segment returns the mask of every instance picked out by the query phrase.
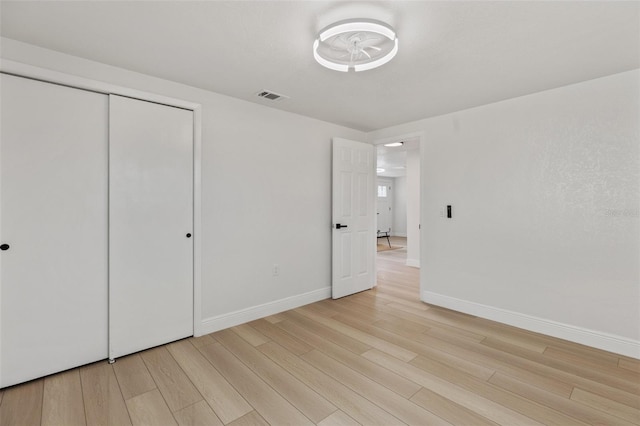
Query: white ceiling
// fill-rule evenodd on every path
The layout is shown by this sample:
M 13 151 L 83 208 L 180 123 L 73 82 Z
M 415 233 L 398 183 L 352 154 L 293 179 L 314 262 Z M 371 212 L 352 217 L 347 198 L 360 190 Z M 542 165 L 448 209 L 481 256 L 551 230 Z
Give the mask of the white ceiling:
M 640 2 L 550 2 L 307 1 L 161 1 L 69 1 L 2 1 L 0 35 L 10 38 L 285 110 L 367 131 L 463 109 L 640 67 Z M 319 29 L 337 20 L 362 17 L 385 21 L 397 29 L 400 50 L 395 59 L 381 68 L 359 73 L 340 73 L 321 67 L 312 58 L 312 43 Z M 274 102 L 256 98 L 255 93 L 264 89 L 287 95 L 290 99 Z

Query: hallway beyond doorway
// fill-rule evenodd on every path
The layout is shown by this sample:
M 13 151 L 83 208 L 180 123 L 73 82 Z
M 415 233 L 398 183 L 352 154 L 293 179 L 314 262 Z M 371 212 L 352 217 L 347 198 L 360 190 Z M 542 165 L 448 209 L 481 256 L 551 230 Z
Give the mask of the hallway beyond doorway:
M 380 238 L 378 242 L 377 261 L 386 260 L 397 262 L 405 263 L 407 258 L 407 237 L 402 237 L 390 236 L 389 241 L 392 248 L 390 250 L 388 247 L 386 238 Z

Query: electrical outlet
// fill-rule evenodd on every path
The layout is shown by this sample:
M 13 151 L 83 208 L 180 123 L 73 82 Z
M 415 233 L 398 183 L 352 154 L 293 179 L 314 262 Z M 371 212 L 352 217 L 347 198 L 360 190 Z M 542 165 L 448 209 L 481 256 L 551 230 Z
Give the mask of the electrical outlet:
M 272 270 L 272 274 L 274 277 L 279 276 L 280 272 L 280 268 L 278 264 L 274 264 Z

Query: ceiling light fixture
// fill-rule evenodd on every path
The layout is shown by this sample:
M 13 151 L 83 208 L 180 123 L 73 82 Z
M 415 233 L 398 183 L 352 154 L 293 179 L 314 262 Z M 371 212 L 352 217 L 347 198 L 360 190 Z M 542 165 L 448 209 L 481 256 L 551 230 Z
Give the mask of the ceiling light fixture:
M 313 54 L 316 61 L 323 66 L 336 71 L 347 72 L 352 69 L 358 72 L 372 69 L 383 65 L 390 61 L 398 52 L 398 39 L 393 28 L 383 22 L 365 19 L 352 19 L 338 22 L 327 27 L 321 31 L 313 44 Z
M 389 147 L 398 147 L 403 146 L 404 142 L 394 142 L 392 143 L 384 144 L 384 146 Z

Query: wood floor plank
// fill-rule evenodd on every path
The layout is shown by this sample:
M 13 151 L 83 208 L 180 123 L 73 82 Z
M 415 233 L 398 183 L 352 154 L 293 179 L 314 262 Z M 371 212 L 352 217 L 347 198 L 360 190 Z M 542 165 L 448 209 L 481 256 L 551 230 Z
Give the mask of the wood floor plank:
M 635 396 L 604 385 L 553 369 L 544 367 L 539 369 L 538 364 L 523 360 L 500 351 L 488 351 L 472 342 L 474 335 L 470 334 L 471 339 L 458 338 L 454 326 L 450 330 L 435 327 L 432 323 L 424 322 L 422 323 L 431 327 L 425 339 L 418 339 L 419 343 L 434 349 L 463 358 L 506 373 L 512 376 L 531 383 L 540 388 L 568 398 L 574 386 L 578 384 L 587 385 L 605 395 L 612 391 L 618 397 L 633 405 Z M 419 318 L 412 314 L 405 313 L 398 309 L 391 313 L 403 319 L 415 321 L 431 321 L 424 318 Z M 540 338 L 557 345 L 573 345 L 572 343 L 535 334 Z M 380 298 L 388 296 L 380 292 L 376 297 Z M 459 330 L 466 333 L 467 330 L 460 328 Z M 475 337 L 484 338 L 481 334 Z
M 242 395 L 265 420 L 271 424 L 278 425 L 312 425 L 313 423 L 296 408 L 279 394 L 275 392 L 259 377 L 230 352 L 219 343 L 200 348 L 203 354 Z
M 311 330 L 315 334 L 326 340 L 334 343 L 349 350 L 354 353 L 359 354 L 363 353 L 371 349 L 371 346 L 362 343 L 332 329 L 310 319 L 294 310 L 285 313 L 285 318 L 303 326 Z
M 407 300 L 414 300 L 420 295 L 416 288 L 412 288 L 411 283 L 417 278 L 410 275 L 401 273 L 387 269 L 381 264 L 377 280 L 377 285 L 374 289 L 376 294 L 381 293 L 394 295 L 397 297 Z M 390 282 L 394 284 L 393 286 L 389 286 Z
M 414 308 L 425 310 L 429 308 L 424 303 L 419 301 L 419 298 L 410 300 L 405 299 L 382 293 L 378 294 L 372 295 L 371 296 L 383 302 L 383 304 L 386 304 L 394 302 L 398 304 L 403 305 Z
M 403 424 L 400 420 L 390 414 L 352 390 L 307 363 L 275 343 L 271 342 L 258 347 L 261 351 L 274 361 L 289 371 L 300 380 L 309 386 L 351 417 L 364 425 L 378 425 L 383 426 Z
M 336 309 L 337 312 L 331 318 L 342 315 L 348 315 L 357 320 L 369 323 L 373 323 L 388 319 L 390 315 L 382 312 L 374 308 L 363 307 L 353 302 L 347 303 L 349 304 L 343 303 Z M 425 331 L 428 329 L 420 324 L 414 323 L 408 325 L 413 327 L 423 327 Z
M 322 317 L 302 307 L 296 310 L 309 318 L 347 336 L 352 338 L 406 362 L 414 358 L 417 354 L 385 340 L 376 337 L 344 324 L 334 319 Z
M 618 367 L 618 362 L 610 363 L 600 360 L 595 360 L 584 356 L 584 355 L 565 349 L 560 349 L 552 347 L 549 347 L 545 350 L 544 355 L 563 362 L 567 362 L 571 364 L 578 365 L 588 369 L 599 371 L 605 374 L 640 384 L 640 372 L 636 372 L 623 370 Z
M 347 414 L 340 410 L 337 410 L 325 419 L 318 423 L 318 426 L 359 426 L 360 424 L 350 417 Z
M 168 406 L 167 406 L 158 389 L 154 389 L 148 392 L 131 398 L 125 401 L 130 414 L 133 426 L 155 426 L 159 425 L 168 426 L 177 426 L 177 424 Z
M 300 381 L 237 335 L 228 329 L 218 333 L 219 341 L 241 361 L 270 386 L 296 407 L 311 420 L 316 423 L 323 419 L 336 410 L 335 406 Z
M 316 303 L 310 304 L 305 306 L 319 314 L 327 317 L 331 317 L 337 313 L 335 309 L 337 304 L 331 303 L 324 303 L 330 300 L 329 298 L 325 301 L 320 301 Z
M 111 365 L 103 361 L 81 368 L 80 373 L 84 403 L 84 407 L 88 426 L 131 426 L 131 421 L 116 377 Z
M 227 426 L 270 426 L 255 410 L 250 412 L 242 417 L 228 424 Z
M 481 330 L 488 330 L 480 333 L 488 335 L 490 337 L 502 339 L 506 342 L 540 353 L 548 347 L 551 342 L 557 342 L 561 340 L 551 340 L 538 333 L 535 333 L 505 324 L 483 318 L 477 317 L 475 319 L 467 321 L 474 327 L 478 327 Z
M 372 325 L 364 323 L 360 321 L 355 321 L 345 315 L 338 315 L 333 318 L 362 331 L 396 344 L 428 358 L 431 359 L 439 360 L 445 363 L 454 365 L 462 370 L 485 380 L 489 378 L 495 371 L 495 369 L 485 367 L 481 365 L 456 356 L 448 353 L 433 349 L 426 345 L 422 345 L 416 341 L 422 337 L 421 333 L 414 333 L 408 330 L 397 330 L 393 333 L 383 329 L 378 329 L 375 323 Z M 399 332 L 403 335 L 395 334 Z
M 174 412 L 200 401 L 202 397 L 189 379 L 165 347 L 163 346 L 142 352 L 141 356 L 152 377 L 171 411 Z
M 146 367 L 139 354 L 134 354 L 117 359 L 113 366 L 114 370 L 124 398 L 126 400 L 132 397 L 146 393 L 156 388 L 156 385 Z
M 250 412 L 253 408 L 246 401 L 189 341 L 177 341 L 166 346 L 168 350 L 221 421 L 226 424 Z
M 473 411 L 466 408 L 436 393 L 422 387 L 410 400 L 437 415 L 455 425 L 494 426 L 497 424 L 488 419 L 477 414 Z
M 582 403 L 586 405 L 600 410 L 606 413 L 620 418 L 636 424 L 640 424 L 640 410 L 632 408 L 626 405 L 619 403 L 607 398 L 576 388 L 572 394 L 571 399 Z
M 316 349 L 300 357 L 307 362 L 353 390 L 404 422 L 411 425 L 427 424 L 432 425 L 451 425 L 450 423 L 425 409 L 344 365 L 323 354 Z
M 636 372 L 640 372 L 640 361 L 627 359 L 623 358 L 620 358 L 619 361 L 618 366 L 621 368 L 631 371 Z
M 567 372 L 571 374 L 616 388 L 636 395 L 640 395 L 640 383 L 627 378 L 609 374 L 588 367 L 546 357 L 542 354 L 535 353 L 531 351 L 525 350 L 516 345 L 512 345 L 504 341 L 491 338 L 486 338 L 481 344 L 483 345 L 509 353 L 521 359 L 525 359 L 544 366 L 553 368 L 559 371 Z
M 452 331 L 454 327 L 447 328 L 440 326 L 431 326 L 428 330 L 424 332 L 424 334 L 455 344 L 459 342 L 472 341 L 470 342 L 478 343 L 485 339 L 487 336 L 482 336 L 475 333 L 461 333 L 458 328 L 456 331 Z
M 284 348 L 297 355 L 303 354 L 313 349 L 311 346 L 285 332 L 274 324 L 264 320 L 258 320 L 250 323 L 250 325 L 267 337 L 284 347 Z
M 335 312 L 334 316 L 341 313 L 343 314 L 347 313 L 356 316 L 361 319 L 365 318 L 368 321 L 373 322 L 381 320 L 387 320 L 393 317 L 381 310 L 384 305 L 377 306 L 372 303 L 362 303 L 363 299 L 359 299 L 348 297 L 345 299 L 339 299 L 331 302 L 334 307 Z M 417 327 L 421 325 L 416 323 Z
M 469 318 L 463 317 L 455 314 L 451 311 L 439 309 L 429 309 L 425 311 L 409 308 L 404 308 L 395 304 L 388 304 L 387 308 L 397 308 L 409 313 L 451 326 L 468 330 L 480 335 L 490 336 L 538 353 L 542 353 L 547 347 L 546 343 L 537 342 L 517 332 L 508 332 L 504 330 L 497 331 L 488 325 L 481 325 Z
M 388 304 L 394 302 L 404 304 L 411 307 L 428 309 L 427 305 L 414 298 L 410 300 L 397 298 L 395 297 L 380 293 L 377 290 L 378 286 L 370 290 L 359 293 L 353 297 L 351 296 L 345 299 L 352 303 L 357 304 L 362 307 L 374 308 L 382 312 L 382 308 Z
M 382 308 L 383 312 L 405 320 L 414 322 L 425 325 L 429 328 L 425 333 L 438 332 L 444 335 L 452 335 L 460 338 L 477 342 L 481 341 L 486 337 L 485 335 L 470 331 L 460 327 L 451 326 L 426 317 L 414 314 L 415 313 L 405 311 L 397 307 L 390 307 L 386 305 Z
M 487 398 L 476 394 L 410 364 L 402 362 L 376 349 L 373 349 L 362 355 L 379 364 L 419 383 L 424 387 L 481 415 L 499 424 L 512 425 L 542 425 L 542 424 L 511 409 L 494 402 Z
M 455 344 L 449 341 L 426 335 L 415 338 L 417 342 L 439 350 L 477 362 L 508 374 L 513 377 L 527 381 L 549 391 L 568 396 L 573 387 L 577 386 L 603 396 L 610 396 L 614 399 L 634 407 L 638 404 L 638 396 L 590 379 L 584 378 L 560 369 L 551 367 L 520 357 L 509 352 L 466 340 L 457 340 Z
M 386 283 L 382 280 L 378 279 L 378 286 L 376 289 L 376 294 L 387 294 L 391 295 L 408 300 L 415 300 L 418 295 L 416 292 L 403 290 L 398 286 L 390 287 L 392 286 L 387 286 L 388 282 Z M 391 279 L 395 282 L 397 281 L 400 282 L 400 280 L 395 277 Z
M 282 329 L 302 339 L 324 353 L 377 382 L 408 399 L 419 390 L 421 386 L 412 381 L 398 375 L 386 369 L 382 369 L 374 363 L 316 335 L 311 331 L 297 324 L 287 320 L 278 324 Z
M 409 300 L 415 300 L 415 297 L 419 295 L 419 291 L 414 284 L 416 279 L 419 278 L 419 273 L 411 271 L 400 269 L 395 264 L 380 262 L 377 266 L 378 271 L 377 276 L 378 285 L 374 290 L 381 291 L 386 291 L 402 289 L 411 294 L 406 298 Z M 391 281 L 398 284 L 390 287 L 379 285 L 387 281 Z
M 411 361 L 411 365 L 415 366 L 440 378 L 463 388 L 475 394 L 486 398 L 520 413 L 528 417 L 536 420 L 543 424 L 570 425 L 580 425 L 585 426 L 585 423 L 579 421 L 553 409 L 510 392 L 467 374 L 440 362 L 420 357 Z
M 0 390 L 0 405 L 2 404 L 2 400 L 4 395 L 4 390 Z
M 428 306 L 419 301 L 415 296 L 408 298 L 401 298 L 388 295 L 380 292 L 379 289 L 382 287 L 386 287 L 392 283 L 386 283 L 371 290 L 359 293 L 344 299 L 338 299 L 336 302 L 347 300 L 351 303 L 356 303 L 362 307 L 374 308 L 379 310 L 390 303 L 399 303 L 406 306 L 419 309 L 428 309 Z M 400 286 L 399 282 L 393 281 L 393 286 Z
M 44 387 L 42 407 L 42 426 L 50 426 L 66 425 L 64 426 L 86 425 L 86 421 L 80 376 L 78 368 L 54 375 L 46 377 L 44 381 Z
M 175 418 L 180 426 L 223 426 L 223 423 L 218 418 L 208 404 L 203 400 L 173 413 Z
M 512 378 L 505 374 L 498 372 L 490 380 L 491 383 L 511 392 L 522 396 L 531 400 L 555 409 L 584 422 L 588 424 L 599 425 L 611 425 L 630 426 L 631 424 L 621 419 L 616 418 L 604 412 L 594 408 L 586 406 L 570 399 L 564 398 L 537 388 L 526 383 Z
M 422 333 L 426 332 L 429 328 L 427 326 L 420 324 L 402 320 L 396 317 L 392 317 L 388 319 L 379 320 L 372 323 L 374 326 L 385 329 L 392 332 L 396 332 L 401 329 L 405 331 L 418 333 Z
M 548 341 L 548 348 L 559 349 L 575 354 L 579 355 L 585 359 L 597 362 L 608 364 L 616 367 L 620 358 L 618 355 L 598 349 L 585 346 L 549 336 L 539 335 L 541 339 Z
M 424 349 L 421 354 L 415 359 L 411 361 L 419 361 L 436 362 L 444 364 L 482 380 L 487 380 L 495 373 L 495 369 L 488 368 L 476 363 L 468 361 L 462 358 L 440 352 L 440 351 L 429 349 Z
M 194 347 L 199 348 L 206 345 L 215 343 L 216 341 L 214 337 L 210 334 L 208 334 L 198 337 L 193 337 L 186 339 L 189 340 Z
M 500 333 L 504 332 L 511 333 L 517 333 L 527 339 L 559 349 L 579 354 L 585 358 L 610 364 L 616 362 L 620 355 L 600 349 L 573 342 L 547 335 L 542 334 L 527 330 L 522 329 L 490 320 L 478 317 L 474 322 L 489 324 Z
M 23 426 L 41 426 L 44 379 L 39 379 L 33 381 L 11 387 L 4 390 L 3 400 L 0 406 L 0 424 L 4 426 L 16 425 Z
M 265 317 L 264 319 L 269 322 L 273 324 L 274 324 L 283 320 L 284 320 L 284 316 L 281 315 L 283 314 L 278 313 L 280 314 L 276 314 Z
M 479 364 L 438 351 L 430 349 L 423 349 L 420 355 L 412 360 L 418 362 L 417 357 L 421 360 L 428 360 L 437 362 L 455 368 L 459 371 L 466 373 L 481 380 L 488 380 L 496 371 L 495 369 L 489 368 Z
M 266 343 L 271 340 L 265 336 L 252 327 L 248 324 L 243 324 L 238 326 L 232 327 L 232 330 L 248 342 L 253 346 L 258 346 L 262 344 Z

